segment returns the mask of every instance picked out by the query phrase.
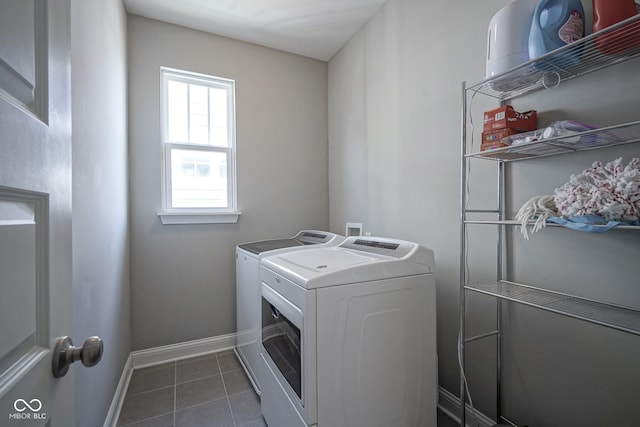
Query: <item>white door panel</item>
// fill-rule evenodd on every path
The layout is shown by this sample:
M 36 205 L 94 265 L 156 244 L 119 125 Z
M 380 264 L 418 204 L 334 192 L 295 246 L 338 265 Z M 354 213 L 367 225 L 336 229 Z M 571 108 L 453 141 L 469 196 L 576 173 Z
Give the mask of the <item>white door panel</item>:
M 3 338 L 0 343 L 0 366 L 6 366 L 6 362 L 13 350 L 25 340 L 36 334 L 36 276 L 35 271 L 36 259 L 35 248 L 36 240 L 35 223 L 32 218 L 23 222 L 14 220 L 8 221 L 0 208 L 0 270 L 3 274 L 3 297 L 0 301 L 0 324 L 13 326 L 3 333 Z
M 436 426 L 437 370 L 435 323 L 435 288 L 431 275 L 421 275 L 317 289 L 317 339 L 318 357 L 317 362 L 318 374 L 318 426 L 381 427 L 432 427 Z
M 47 46 L 48 40 L 47 27 L 47 7 L 44 0 L 23 0 L 19 1 L 5 0 L 0 0 L 0 68 L 0 90 L 6 100 L 27 111 L 40 117 L 45 123 L 47 119 L 46 89 L 47 85 Z
M 0 426 L 20 425 L 57 427 L 73 425 L 73 381 L 72 374 L 57 380 L 52 374 L 52 349 L 57 337 L 68 334 L 71 330 L 71 170 L 69 34 L 69 0 L 0 0 Z

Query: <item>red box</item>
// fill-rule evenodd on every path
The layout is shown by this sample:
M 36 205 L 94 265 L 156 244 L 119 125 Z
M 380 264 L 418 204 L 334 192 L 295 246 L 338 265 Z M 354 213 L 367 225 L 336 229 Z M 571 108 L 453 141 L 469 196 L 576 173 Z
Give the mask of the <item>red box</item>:
M 510 145 L 508 142 L 503 142 L 503 138 L 516 134 L 521 133 L 513 129 L 507 128 L 489 132 L 482 132 L 482 138 L 481 151 L 485 151 L 490 149 L 501 148 Z
M 506 105 L 495 109 L 484 112 L 484 121 L 483 132 L 490 132 L 503 129 L 511 129 L 520 132 L 535 130 L 537 126 L 537 114 L 535 110 L 522 113 L 515 111 L 511 105 Z
M 496 131 L 482 132 L 482 143 L 486 143 L 499 142 L 504 138 L 508 136 L 520 133 L 519 131 L 509 128 L 503 128 L 505 129 L 494 130 Z
M 493 150 L 494 149 L 501 148 L 509 146 L 509 144 L 501 142 L 502 141 L 496 141 L 498 142 L 482 143 L 481 146 L 481 151 Z

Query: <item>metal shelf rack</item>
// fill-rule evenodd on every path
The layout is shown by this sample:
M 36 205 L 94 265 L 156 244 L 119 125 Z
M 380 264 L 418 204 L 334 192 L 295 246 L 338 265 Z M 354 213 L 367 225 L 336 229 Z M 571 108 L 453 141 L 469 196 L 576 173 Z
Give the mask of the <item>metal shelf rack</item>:
M 613 66 L 640 56 L 640 14 L 635 16 L 498 75 L 469 86 L 463 81 L 462 88 L 461 168 L 460 273 L 460 395 L 460 416 L 461 426 L 466 426 L 465 345 L 470 342 L 492 336 L 496 337 L 497 366 L 496 372 L 497 422 L 506 422 L 515 425 L 501 415 L 501 331 L 502 301 L 510 301 L 582 320 L 640 336 L 640 310 L 564 294 L 506 280 L 503 276 L 505 227 L 518 226 L 519 222 L 506 218 L 504 195 L 505 181 L 505 165 L 512 162 L 640 142 L 640 121 L 625 123 L 575 134 L 570 138 L 554 138 L 487 151 L 469 152 L 467 129 L 468 97 L 480 94 L 494 98 L 502 104 L 509 100 L 543 89 L 556 87 L 562 82 Z M 472 224 L 485 224 L 497 226 L 498 237 L 497 250 L 496 283 L 470 284 L 466 272 L 467 259 L 467 227 Z M 472 158 L 493 161 L 498 164 L 498 189 L 497 210 L 472 210 L 467 208 L 467 177 L 468 165 Z M 489 295 L 497 298 L 496 322 L 498 328 L 494 331 L 473 337 L 465 337 L 466 291 Z M 568 68 L 567 54 L 580 54 L 580 64 Z M 474 220 L 467 217 L 478 213 L 495 215 L 496 220 Z M 640 230 L 638 226 L 619 226 L 620 230 Z
M 468 219 L 464 222 L 467 224 L 498 225 L 513 226 L 522 226 L 521 222 L 514 220 L 473 220 Z M 622 224 L 615 227 L 615 230 L 625 230 L 640 231 L 640 226 L 636 225 L 628 225 Z M 562 227 L 561 225 L 553 223 L 547 223 L 545 227 Z M 530 221 L 526 224 L 529 226 L 533 226 L 536 222 Z M 595 225 L 592 227 L 600 227 L 604 228 L 604 225 Z
M 640 15 L 632 17 L 576 41 L 511 69 L 503 73 L 484 80 L 468 87 L 469 91 L 476 92 L 502 100 L 512 99 L 537 90 L 559 86 L 561 82 L 576 78 L 631 59 L 640 54 Z M 572 58 L 580 55 L 580 63 L 574 66 Z M 601 51 L 616 52 L 610 55 Z
M 506 162 L 515 161 L 596 149 L 632 143 L 640 141 L 640 121 L 637 121 L 573 134 L 569 137 L 558 137 L 540 140 L 533 142 L 490 150 L 466 154 L 466 157 L 479 158 Z
M 574 318 L 637 335 L 640 335 L 640 310 L 601 302 L 567 294 L 561 293 L 503 280 L 499 282 L 465 286 L 465 289 L 511 301 Z

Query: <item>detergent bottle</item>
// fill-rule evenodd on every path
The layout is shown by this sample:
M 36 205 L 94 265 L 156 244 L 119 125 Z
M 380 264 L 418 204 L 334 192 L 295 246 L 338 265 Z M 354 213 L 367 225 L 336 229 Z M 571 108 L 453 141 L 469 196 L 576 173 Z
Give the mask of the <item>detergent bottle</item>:
M 584 9 L 580 0 L 540 0 L 535 9 L 529 35 L 528 45 L 530 59 L 535 59 L 545 54 L 582 38 L 585 34 L 585 16 Z M 552 70 L 556 67 L 566 69 L 576 65 L 580 62 L 581 49 L 570 49 L 547 63 L 541 63 L 536 66 L 542 69 Z
M 637 8 L 634 0 L 592 0 L 594 17 L 593 22 L 593 31 L 596 32 L 629 18 L 637 14 Z M 601 52 L 610 55 L 622 52 L 632 47 L 640 45 L 640 19 L 596 38 L 596 45 Z

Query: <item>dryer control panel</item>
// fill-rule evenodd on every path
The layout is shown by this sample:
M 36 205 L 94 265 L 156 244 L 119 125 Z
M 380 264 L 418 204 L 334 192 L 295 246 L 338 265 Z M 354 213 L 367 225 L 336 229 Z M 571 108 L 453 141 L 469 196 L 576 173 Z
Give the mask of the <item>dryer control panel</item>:
M 399 258 L 403 258 L 409 254 L 419 246 L 418 244 L 411 242 L 393 239 L 389 239 L 377 237 L 368 237 L 364 238 L 359 236 L 354 236 L 346 239 L 340 246 L 347 249 L 352 249 L 367 252 Z

